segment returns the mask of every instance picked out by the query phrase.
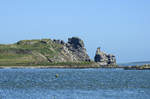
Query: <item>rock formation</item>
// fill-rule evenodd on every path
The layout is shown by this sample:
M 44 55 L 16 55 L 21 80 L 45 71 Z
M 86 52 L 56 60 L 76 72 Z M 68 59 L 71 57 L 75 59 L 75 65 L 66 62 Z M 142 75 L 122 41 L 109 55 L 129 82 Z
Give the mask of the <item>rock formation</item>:
M 77 37 L 73 37 L 68 39 L 68 43 L 66 44 L 66 48 L 67 47 L 69 51 L 71 51 L 73 55 L 78 59 L 76 60 L 85 61 L 90 61 L 90 59 L 88 55 L 84 46 L 84 44 L 82 40 L 79 38 Z
M 55 43 L 63 45 L 58 58 L 57 58 L 58 60 L 57 61 L 65 62 L 68 61 L 78 62 L 83 61 L 90 61 L 90 59 L 88 55 L 84 46 L 84 44 L 82 40 L 80 38 L 76 37 L 71 37 L 73 38 L 68 38 L 68 42 L 66 44 L 64 41 L 60 40 L 53 40 L 54 43 L 55 41 Z
M 96 54 L 94 58 L 94 61 L 98 63 L 100 65 L 106 66 L 107 65 L 116 65 L 116 60 L 115 56 L 111 54 L 107 54 L 101 51 L 100 48 L 97 48 Z

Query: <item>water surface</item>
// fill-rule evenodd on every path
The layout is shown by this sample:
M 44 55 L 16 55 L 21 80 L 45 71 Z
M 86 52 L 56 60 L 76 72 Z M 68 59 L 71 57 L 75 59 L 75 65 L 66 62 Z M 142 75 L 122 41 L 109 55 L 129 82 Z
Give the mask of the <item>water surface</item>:
M 150 71 L 142 70 L 144 71 L 137 70 L 133 70 L 127 71 L 129 70 L 115 69 L 1 69 L 0 72 L 0 99 L 149 99 L 150 95 Z M 55 74 L 59 74 L 58 78 L 56 78 Z

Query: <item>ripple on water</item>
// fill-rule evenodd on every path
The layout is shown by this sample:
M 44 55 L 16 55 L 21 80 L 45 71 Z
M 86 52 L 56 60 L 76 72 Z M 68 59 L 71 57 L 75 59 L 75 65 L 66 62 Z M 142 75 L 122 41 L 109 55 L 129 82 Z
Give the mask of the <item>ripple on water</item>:
M 150 71 L 127 71 L 119 69 L 3 69 L 1 70 L 0 71 L 0 96 L 4 99 L 49 99 L 49 97 L 56 99 L 100 99 L 98 98 L 105 99 L 149 99 L 150 95 Z M 60 75 L 58 76 L 60 77 L 56 77 L 56 74 Z

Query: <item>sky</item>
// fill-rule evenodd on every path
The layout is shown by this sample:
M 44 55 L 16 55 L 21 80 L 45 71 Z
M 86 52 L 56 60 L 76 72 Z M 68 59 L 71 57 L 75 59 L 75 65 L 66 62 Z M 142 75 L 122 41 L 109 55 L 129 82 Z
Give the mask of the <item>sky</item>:
M 97 47 L 101 47 L 101 50 L 107 53 L 110 53 L 115 55 L 117 59 L 117 63 L 121 63 L 139 61 L 150 61 L 150 45 L 149 47 L 150 39 L 150 0 L 0 0 L 0 43 L 5 44 L 14 43 L 20 40 L 29 39 L 40 39 L 44 38 L 57 39 L 61 39 L 67 42 L 67 38 L 74 36 L 79 37 L 84 40 L 85 46 L 90 57 L 93 59 L 96 51 Z

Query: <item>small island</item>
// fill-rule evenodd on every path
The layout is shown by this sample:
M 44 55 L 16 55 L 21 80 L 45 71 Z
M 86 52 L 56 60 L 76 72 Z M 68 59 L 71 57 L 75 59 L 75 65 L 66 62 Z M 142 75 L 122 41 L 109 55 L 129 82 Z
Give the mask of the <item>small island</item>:
M 53 39 L 55 40 L 47 39 L 27 40 L 22 40 L 17 42 L 13 44 L 0 44 L 0 68 L 123 68 L 126 70 L 138 69 L 139 70 L 145 69 L 149 69 L 150 67 L 149 65 L 137 67 L 138 66 L 124 66 L 126 67 L 118 66 L 116 63 L 116 59 L 114 55 L 112 54 L 107 54 L 101 51 L 100 47 L 98 47 L 95 55 L 94 60 L 90 59 L 88 53 L 87 55 L 86 49 L 84 46 L 84 41 L 77 37 L 71 37 L 73 38 L 68 38 L 68 42 L 66 44 L 63 40 L 59 40 Z

